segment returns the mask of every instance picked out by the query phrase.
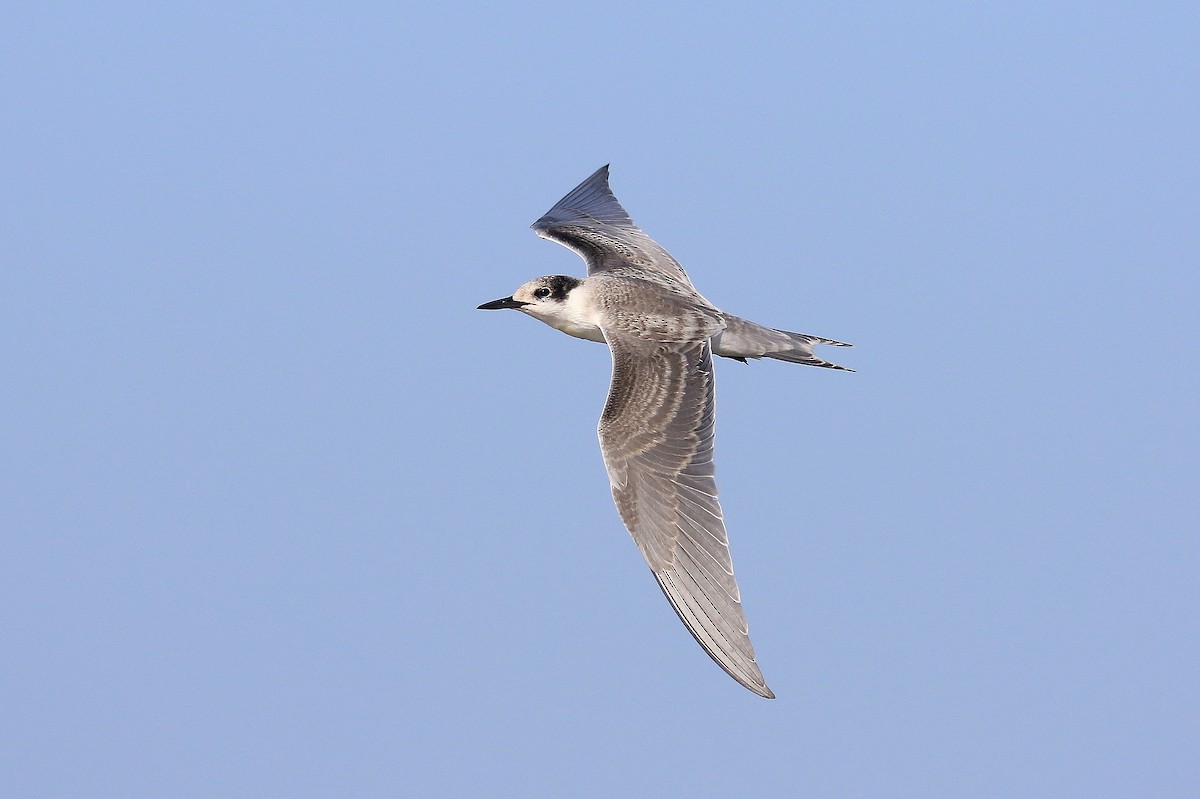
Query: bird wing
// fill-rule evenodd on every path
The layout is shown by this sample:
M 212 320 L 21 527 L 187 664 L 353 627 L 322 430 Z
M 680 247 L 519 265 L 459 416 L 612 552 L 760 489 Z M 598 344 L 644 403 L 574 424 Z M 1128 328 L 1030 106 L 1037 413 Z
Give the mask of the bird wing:
M 700 645 L 734 680 L 763 697 L 774 698 L 756 662 L 734 574 L 714 473 L 715 387 L 710 340 L 706 339 L 670 342 L 650 341 L 630 333 L 604 329 L 613 359 L 612 386 L 597 430 L 617 509 L 673 608 Z
M 608 180 L 609 168 L 606 164 L 574 189 L 531 226 L 539 236 L 566 246 L 584 259 L 589 275 L 629 266 L 635 266 L 664 278 L 667 283 L 691 288 L 692 284 L 680 264 L 663 248 L 636 225 L 611 191 Z

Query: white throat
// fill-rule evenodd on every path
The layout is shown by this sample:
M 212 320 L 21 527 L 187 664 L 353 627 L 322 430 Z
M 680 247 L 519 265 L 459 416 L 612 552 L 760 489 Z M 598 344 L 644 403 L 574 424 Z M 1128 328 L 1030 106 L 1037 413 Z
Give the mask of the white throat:
M 542 305 L 522 310 L 554 328 L 571 336 L 595 342 L 605 342 L 604 337 L 598 325 L 599 317 L 598 309 L 592 298 L 592 288 L 586 280 L 570 290 L 564 302 Z

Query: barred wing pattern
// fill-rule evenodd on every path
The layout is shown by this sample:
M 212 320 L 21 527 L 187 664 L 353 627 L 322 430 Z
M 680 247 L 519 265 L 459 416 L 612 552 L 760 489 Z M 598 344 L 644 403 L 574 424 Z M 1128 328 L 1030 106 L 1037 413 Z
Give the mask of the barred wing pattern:
M 756 662 L 734 574 L 714 473 L 715 384 L 710 341 L 657 342 L 605 329 L 613 360 L 612 384 L 598 432 L 616 506 L 662 590 L 689 631 L 718 665 L 744 686 L 763 697 L 774 698 Z

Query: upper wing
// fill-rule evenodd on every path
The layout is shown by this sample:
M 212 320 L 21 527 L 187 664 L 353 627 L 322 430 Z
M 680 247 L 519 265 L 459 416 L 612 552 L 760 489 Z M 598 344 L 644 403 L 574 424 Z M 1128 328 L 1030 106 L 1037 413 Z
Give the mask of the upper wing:
M 600 442 L 618 511 L 675 611 L 701 646 L 733 678 L 762 697 L 774 698 L 756 662 L 734 574 L 715 482 L 713 456 L 715 401 L 711 346 L 708 340 L 663 343 L 646 341 L 605 330 L 613 360 L 612 386 L 599 425 Z
M 608 181 L 609 166 L 605 165 L 558 202 L 549 212 L 532 225 L 533 230 L 541 237 L 560 243 L 580 255 L 586 262 L 589 275 L 620 267 L 633 265 L 659 274 L 672 282 L 691 287 L 690 281 L 683 269 L 669 253 L 637 227 L 612 193 Z

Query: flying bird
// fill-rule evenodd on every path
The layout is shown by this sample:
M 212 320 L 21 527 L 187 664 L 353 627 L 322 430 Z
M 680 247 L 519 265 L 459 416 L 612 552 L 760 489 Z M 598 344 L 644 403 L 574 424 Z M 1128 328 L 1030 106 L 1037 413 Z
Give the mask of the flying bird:
M 607 164 L 581 183 L 531 226 L 537 235 L 570 248 L 586 261 L 587 277 L 543 276 L 522 284 L 512 295 L 477 306 L 482 310 L 515 309 L 576 338 L 609 344 L 613 366 L 611 385 L 597 430 L 616 508 L 673 609 L 706 653 L 737 682 L 762 697 L 774 698 L 755 659 L 732 563 L 714 472 L 715 379 L 712 354 L 739 360 L 767 358 L 852 372 L 813 354 L 814 345 L 852 346 L 844 342 L 765 327 L 720 310 L 697 292 L 681 265 L 633 222 L 611 191 Z

